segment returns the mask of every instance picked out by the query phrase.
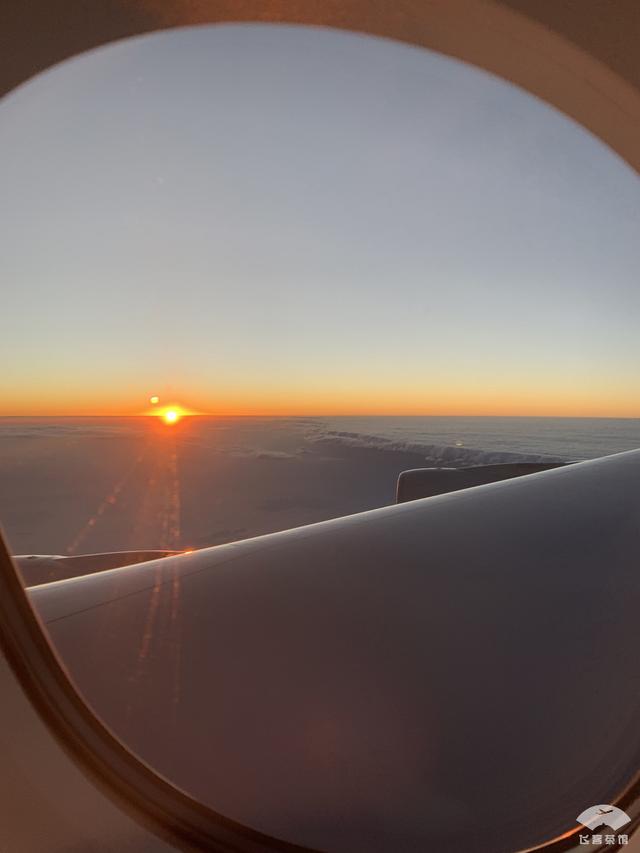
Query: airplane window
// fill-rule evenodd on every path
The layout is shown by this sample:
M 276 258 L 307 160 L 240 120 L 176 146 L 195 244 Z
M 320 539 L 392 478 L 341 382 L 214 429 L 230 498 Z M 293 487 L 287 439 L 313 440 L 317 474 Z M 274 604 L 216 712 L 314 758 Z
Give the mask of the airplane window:
M 4 312 L 0 385 L 0 522 L 29 594 L 74 682 L 93 710 L 131 750 L 166 778 L 225 816 L 284 840 L 332 853 L 422 851 L 434 843 L 451 852 L 532 847 L 571 828 L 583 810 L 614 797 L 638 770 L 637 700 L 631 657 L 638 600 L 628 564 L 635 534 L 629 500 L 634 462 L 616 462 L 616 481 L 604 461 L 640 445 L 639 229 L 640 183 L 635 172 L 587 131 L 525 91 L 461 62 L 392 41 L 306 27 L 229 25 L 181 29 L 123 41 L 67 61 L 21 86 L 0 103 Z

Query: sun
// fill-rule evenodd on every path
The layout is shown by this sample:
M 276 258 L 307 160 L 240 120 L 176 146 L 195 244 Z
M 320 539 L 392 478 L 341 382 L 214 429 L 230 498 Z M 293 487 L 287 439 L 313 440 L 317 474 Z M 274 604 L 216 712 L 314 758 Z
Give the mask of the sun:
M 152 416 L 158 419 L 166 426 L 172 426 L 176 424 L 184 418 L 198 413 L 174 401 L 166 403 L 163 405 L 158 405 L 160 398 L 155 395 L 147 399 L 153 405 L 141 414 Z

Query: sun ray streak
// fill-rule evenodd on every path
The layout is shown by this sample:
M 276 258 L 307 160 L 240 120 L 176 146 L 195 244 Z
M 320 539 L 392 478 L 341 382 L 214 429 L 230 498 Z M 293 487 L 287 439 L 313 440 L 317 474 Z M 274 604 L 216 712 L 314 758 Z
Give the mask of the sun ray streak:
M 135 669 L 129 680 L 131 686 L 126 711 L 126 716 L 131 718 L 136 698 L 142 693 L 137 689 L 144 676 L 149 655 L 154 637 L 154 629 L 163 587 L 163 569 L 161 565 L 155 569 L 155 582 L 149 597 L 149 601 L 140 644 L 138 650 Z
M 172 652 L 172 694 L 171 701 L 174 723 L 176 722 L 181 690 L 181 627 L 179 606 L 180 602 L 180 578 L 177 565 L 174 565 L 172 573 L 170 622 L 170 633 Z M 169 463 L 170 471 L 171 503 L 171 538 L 172 548 L 177 549 L 181 548 L 181 511 L 177 440 L 174 435 Z
M 70 555 L 76 553 L 79 546 L 85 539 L 89 533 L 93 531 L 99 521 L 109 509 L 116 505 L 122 491 L 132 476 L 134 472 L 144 459 L 145 450 L 136 459 L 133 464 L 121 479 L 115 484 L 111 490 L 99 505 L 97 509 L 77 534 L 66 549 L 66 553 Z
M 171 670 L 170 694 L 163 698 L 170 703 L 174 724 L 177 724 L 181 690 L 181 615 L 180 611 L 181 583 L 178 565 L 171 566 L 170 583 L 162 583 L 167 580 L 164 567 L 160 564 L 156 571 L 154 586 L 150 594 L 146 614 L 133 669 L 129 679 L 131 687 L 126 710 L 127 717 L 139 712 L 138 698 L 145 694 L 145 684 L 153 690 L 153 686 L 148 681 L 154 671 L 154 655 L 158 655 L 161 648 L 165 650 L 162 654 Z M 180 547 L 181 530 L 180 523 L 180 491 L 177 441 L 173 436 L 171 441 L 156 445 L 158 453 L 154 470 L 149 478 L 145 495 L 145 504 L 149 510 L 159 499 L 160 543 L 163 549 L 174 550 Z

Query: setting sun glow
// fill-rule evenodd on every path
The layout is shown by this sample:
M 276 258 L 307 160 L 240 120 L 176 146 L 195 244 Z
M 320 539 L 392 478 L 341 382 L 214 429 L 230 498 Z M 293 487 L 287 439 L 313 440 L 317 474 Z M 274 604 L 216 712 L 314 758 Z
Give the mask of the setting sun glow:
M 175 402 L 171 402 L 161 406 L 155 404 L 144 411 L 139 411 L 138 414 L 150 416 L 160 420 L 166 425 L 173 425 L 190 415 L 200 414 L 201 412 L 184 406 Z
M 171 424 L 176 423 L 181 417 L 179 413 L 174 409 L 170 409 L 165 411 L 162 416 L 166 424 Z

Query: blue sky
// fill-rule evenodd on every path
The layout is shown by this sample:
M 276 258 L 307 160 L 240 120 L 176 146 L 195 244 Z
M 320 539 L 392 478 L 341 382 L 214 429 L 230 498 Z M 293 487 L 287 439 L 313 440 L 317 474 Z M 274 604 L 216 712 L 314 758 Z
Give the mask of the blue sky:
M 640 181 L 634 172 L 590 133 L 534 97 L 471 66 L 413 47 L 357 35 L 301 27 L 229 25 L 171 31 L 119 43 L 66 62 L 15 91 L 0 104 L 0 165 L 2 185 L 0 277 L 8 307 L 2 321 L 2 414 L 139 411 L 154 392 L 202 411 L 285 413 L 564 414 L 640 415 L 640 288 Z

